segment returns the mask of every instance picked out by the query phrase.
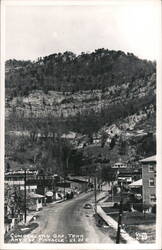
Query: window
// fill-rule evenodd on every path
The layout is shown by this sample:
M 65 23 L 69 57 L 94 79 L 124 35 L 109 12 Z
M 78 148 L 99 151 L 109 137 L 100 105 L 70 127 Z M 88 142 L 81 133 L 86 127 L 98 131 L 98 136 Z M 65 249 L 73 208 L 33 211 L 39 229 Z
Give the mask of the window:
M 150 202 L 156 202 L 156 195 L 155 194 L 151 194 L 150 197 Z
M 150 178 L 149 181 L 149 186 L 151 187 L 155 186 L 155 182 L 154 178 Z
M 149 165 L 148 168 L 149 173 L 150 172 L 154 172 L 154 166 L 153 165 Z
M 38 198 L 38 202 L 39 204 L 42 203 L 42 199 L 40 198 Z

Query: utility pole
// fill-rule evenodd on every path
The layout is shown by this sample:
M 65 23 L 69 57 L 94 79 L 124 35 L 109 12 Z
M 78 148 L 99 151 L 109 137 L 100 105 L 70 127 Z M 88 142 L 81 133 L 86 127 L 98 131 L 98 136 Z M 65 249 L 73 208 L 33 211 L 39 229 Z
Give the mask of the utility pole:
M 96 188 L 96 174 L 95 172 L 94 183 L 94 190 L 95 204 L 95 215 L 97 212 L 97 201 Z
M 54 195 L 55 191 L 54 185 L 55 187 L 54 175 L 52 177 L 52 188 L 53 196 L 53 200 L 55 200 L 56 196 L 56 194 L 54 199 Z
M 66 159 L 66 165 L 64 169 L 64 198 L 65 200 L 66 190 L 66 180 L 65 182 L 66 178 L 66 177 L 68 173 L 69 157 L 69 154 Z
M 111 186 L 112 194 L 111 192 L 112 198 L 112 203 L 114 200 L 114 189 L 113 182 Z
M 65 199 L 66 192 L 65 187 L 65 172 L 64 174 L 64 201 Z
M 46 176 L 43 171 L 43 194 L 45 198 L 44 199 L 45 203 L 44 204 L 46 207 Z
M 119 211 L 118 226 L 116 240 L 116 244 L 119 244 L 120 242 L 120 233 L 122 224 L 122 220 L 123 206 L 123 202 L 122 187 L 122 182 L 121 184 L 120 199 L 120 206 Z
M 26 215 L 27 217 L 26 210 L 26 169 L 24 172 L 24 220 L 26 224 Z

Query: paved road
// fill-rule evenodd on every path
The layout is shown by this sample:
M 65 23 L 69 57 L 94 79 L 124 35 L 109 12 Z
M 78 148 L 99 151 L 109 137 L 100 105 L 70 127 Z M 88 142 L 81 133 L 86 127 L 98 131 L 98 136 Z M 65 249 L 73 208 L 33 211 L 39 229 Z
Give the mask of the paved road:
M 42 211 L 38 212 L 39 218 L 35 221 L 39 223 L 39 227 L 34 230 L 27 238 L 29 240 L 33 239 L 33 243 L 113 243 L 107 234 L 103 232 L 96 226 L 94 218 L 92 209 L 84 209 L 83 207 L 86 202 L 92 201 L 93 193 L 91 192 L 86 194 L 82 194 L 78 197 L 61 203 L 53 204 L 48 204 L 48 206 L 44 207 Z M 22 241 L 26 243 L 26 240 Z

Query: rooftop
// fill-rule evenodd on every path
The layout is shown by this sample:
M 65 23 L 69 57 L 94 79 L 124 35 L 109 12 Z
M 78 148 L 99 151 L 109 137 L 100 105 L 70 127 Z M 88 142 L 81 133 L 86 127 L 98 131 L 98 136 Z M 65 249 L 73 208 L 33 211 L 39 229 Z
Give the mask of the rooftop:
M 35 199 L 40 198 L 44 198 L 44 196 L 42 195 L 31 192 L 29 193 L 29 197 Z
M 130 184 L 129 183 L 129 187 L 133 187 L 131 188 L 135 187 L 139 187 L 143 185 L 143 183 L 142 179 L 140 179 L 136 181 Z
M 152 155 L 154 156 L 151 156 L 147 158 L 140 160 L 141 163 L 154 162 L 156 162 L 156 155 Z

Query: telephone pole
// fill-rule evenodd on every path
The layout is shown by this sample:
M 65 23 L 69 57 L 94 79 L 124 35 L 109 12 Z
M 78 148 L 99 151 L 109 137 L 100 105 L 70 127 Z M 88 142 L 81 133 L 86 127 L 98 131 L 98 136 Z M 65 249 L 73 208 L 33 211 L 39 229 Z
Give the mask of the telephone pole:
M 97 200 L 96 187 L 96 174 L 95 172 L 94 183 L 94 189 L 95 203 L 95 215 L 97 212 Z
M 116 244 L 119 244 L 120 242 L 120 233 L 122 224 L 122 220 L 123 206 L 123 202 L 122 187 L 122 182 L 121 184 L 120 199 L 120 206 L 119 211 L 118 226 L 116 240 Z
M 65 183 L 65 173 L 64 175 L 64 201 L 65 199 L 66 194 Z
M 24 220 L 26 224 L 26 215 L 27 217 L 26 209 L 26 169 L 24 172 Z

